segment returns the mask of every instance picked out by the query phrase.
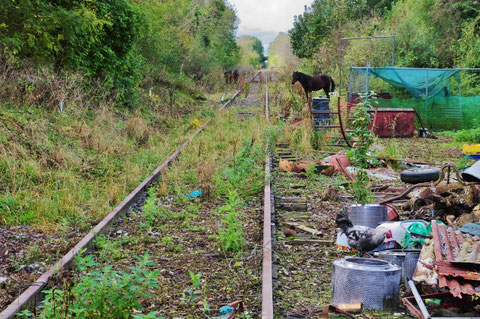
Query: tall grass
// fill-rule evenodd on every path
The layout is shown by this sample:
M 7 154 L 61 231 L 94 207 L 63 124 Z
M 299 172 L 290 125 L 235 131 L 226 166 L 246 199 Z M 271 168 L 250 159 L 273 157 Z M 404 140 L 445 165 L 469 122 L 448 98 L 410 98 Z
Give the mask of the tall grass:
M 201 189 L 211 197 L 225 197 L 229 190 L 235 189 L 242 198 L 258 192 L 263 182 L 261 169 L 264 158 L 264 144 L 263 137 L 265 124 L 263 119 L 256 118 L 243 122 L 237 120 L 234 111 L 226 110 L 221 112 L 197 138 L 196 142 L 190 145 L 183 153 L 181 160 L 166 172 L 163 180 L 167 187 L 168 193 L 173 194 L 178 193 L 187 194 L 196 189 Z
M 196 189 L 201 189 L 203 194 L 201 200 L 207 200 L 214 203 L 225 203 L 221 208 L 211 212 L 218 215 L 218 232 L 216 236 L 218 248 L 227 253 L 238 253 L 246 246 L 245 232 L 242 221 L 245 217 L 243 203 L 255 196 L 259 196 L 263 189 L 264 178 L 263 173 L 266 143 L 266 124 L 262 115 L 243 122 L 237 119 L 235 107 L 220 112 L 217 116 L 194 143 L 187 147 L 178 161 L 164 175 L 162 179 L 162 192 L 174 195 L 182 205 L 186 195 Z
M 115 108 L 107 97 L 102 96 L 94 89 L 81 89 L 81 75 L 72 74 L 56 75 L 47 70 L 19 71 L 5 66 L 0 71 L 0 182 L 0 224 L 13 225 L 31 225 L 48 230 L 52 230 L 62 225 L 88 226 L 89 222 L 98 221 L 115 206 L 172 151 L 194 130 L 189 123 L 195 118 L 202 123 L 214 113 L 201 111 L 198 106 L 188 106 L 189 113 L 180 118 L 176 116 L 179 110 L 172 117 L 159 103 L 147 103 L 135 110 Z M 59 101 L 63 101 L 63 112 L 58 112 Z M 180 111 L 186 113 L 187 106 Z

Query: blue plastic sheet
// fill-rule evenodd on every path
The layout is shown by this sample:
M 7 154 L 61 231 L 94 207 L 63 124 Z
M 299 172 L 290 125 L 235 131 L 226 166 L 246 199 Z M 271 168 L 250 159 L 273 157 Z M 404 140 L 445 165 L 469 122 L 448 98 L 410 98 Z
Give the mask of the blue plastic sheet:
M 200 197 L 202 195 L 202 191 L 200 190 L 194 190 L 193 192 L 185 196 L 188 198 L 193 198 Z

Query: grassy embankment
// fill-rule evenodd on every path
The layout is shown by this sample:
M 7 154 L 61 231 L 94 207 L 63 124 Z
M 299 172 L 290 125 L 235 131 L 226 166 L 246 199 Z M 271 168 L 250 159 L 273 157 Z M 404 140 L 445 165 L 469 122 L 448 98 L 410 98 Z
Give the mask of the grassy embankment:
M 199 125 L 214 114 L 211 108 L 213 102 L 199 103 L 185 97 L 176 101 L 183 114 L 176 110 L 174 117 L 153 105 L 145 105 L 135 110 L 113 108 L 107 104 L 97 107 L 66 107 L 62 113 L 39 106 L 31 106 L 8 102 L 0 103 L 0 195 L 0 223 L 8 225 L 32 225 L 45 229 L 54 229 L 64 225 L 98 221 L 117 204 Z M 147 100 L 158 99 L 155 95 Z

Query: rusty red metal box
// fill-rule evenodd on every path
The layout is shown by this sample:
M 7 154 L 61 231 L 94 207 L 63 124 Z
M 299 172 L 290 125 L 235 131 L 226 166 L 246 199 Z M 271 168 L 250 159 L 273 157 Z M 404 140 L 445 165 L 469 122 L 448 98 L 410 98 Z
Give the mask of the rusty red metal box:
M 372 121 L 375 119 L 373 131 L 377 136 L 382 137 L 412 137 L 414 134 L 414 130 L 415 110 L 413 109 L 382 108 L 377 108 L 376 116 L 374 111 L 371 112 Z M 370 125 L 370 130 L 372 127 L 372 123 Z

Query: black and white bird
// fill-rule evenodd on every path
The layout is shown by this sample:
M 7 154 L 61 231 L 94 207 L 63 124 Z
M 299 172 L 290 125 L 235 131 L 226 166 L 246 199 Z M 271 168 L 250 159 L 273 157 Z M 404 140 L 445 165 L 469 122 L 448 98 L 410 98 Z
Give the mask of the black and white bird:
M 368 227 L 369 226 L 354 225 L 348 217 L 342 212 L 338 214 L 336 218 L 336 224 L 338 229 L 346 235 L 348 245 L 358 251 L 359 251 L 361 256 L 366 252 L 370 251 L 378 247 L 384 242 L 386 233 L 384 229 L 376 229 Z

